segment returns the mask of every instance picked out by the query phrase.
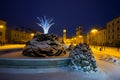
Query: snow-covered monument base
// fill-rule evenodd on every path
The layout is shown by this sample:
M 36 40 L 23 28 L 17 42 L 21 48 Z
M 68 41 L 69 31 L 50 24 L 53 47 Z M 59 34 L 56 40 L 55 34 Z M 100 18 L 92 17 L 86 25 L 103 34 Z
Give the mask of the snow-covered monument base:
M 64 56 L 62 55 L 66 54 L 66 52 L 63 46 L 57 41 L 58 37 L 56 35 L 48 34 L 38 34 L 34 36 L 33 39 L 30 40 L 26 45 L 24 49 L 22 54 L 25 56 L 38 57 L 43 57 L 58 56 Z
M 73 50 L 71 51 L 69 56 L 71 60 L 70 63 L 70 67 L 75 70 L 79 70 L 85 72 L 91 73 L 92 72 L 97 72 L 98 70 L 95 59 L 94 58 L 93 54 L 91 50 L 87 44 L 77 44 L 79 45 L 75 46 Z

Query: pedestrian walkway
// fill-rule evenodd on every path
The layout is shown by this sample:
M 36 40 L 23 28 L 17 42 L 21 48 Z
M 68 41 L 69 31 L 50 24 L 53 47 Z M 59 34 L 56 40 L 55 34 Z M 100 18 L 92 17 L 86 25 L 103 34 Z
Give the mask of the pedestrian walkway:
M 24 48 L 25 44 L 5 44 L 7 45 L 0 46 L 0 51 L 8 50 L 13 49 L 15 49 Z
M 96 48 L 92 47 L 91 48 L 93 52 L 97 52 L 103 54 L 111 55 L 112 56 L 120 58 L 120 49 L 118 52 L 117 48 L 114 48 L 110 47 L 112 48 L 109 47 L 102 50 L 101 51 L 99 47 Z

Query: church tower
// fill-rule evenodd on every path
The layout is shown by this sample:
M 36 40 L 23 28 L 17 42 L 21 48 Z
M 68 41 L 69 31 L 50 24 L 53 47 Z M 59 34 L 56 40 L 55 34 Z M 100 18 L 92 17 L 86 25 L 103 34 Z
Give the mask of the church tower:
M 81 36 L 82 34 L 82 26 L 78 26 L 80 27 L 76 28 L 76 36 Z
M 82 26 L 78 26 L 80 27 L 76 28 L 76 36 L 77 42 L 76 40 L 77 44 L 79 43 L 83 43 L 83 39 L 82 30 Z
M 66 29 L 63 29 L 63 41 L 65 44 L 66 36 Z

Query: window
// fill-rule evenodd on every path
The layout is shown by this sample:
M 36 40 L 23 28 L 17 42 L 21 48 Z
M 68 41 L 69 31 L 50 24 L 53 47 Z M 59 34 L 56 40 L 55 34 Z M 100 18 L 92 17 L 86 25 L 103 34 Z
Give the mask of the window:
M 112 39 L 114 39 L 114 36 L 112 36 Z
M 114 32 L 114 29 L 112 29 L 112 32 Z
M 117 37 L 120 39 L 120 35 L 118 33 Z
M 114 22 L 111 24 L 114 25 Z
M 118 26 L 117 29 L 118 32 L 120 30 Z
M 110 24 L 109 23 L 108 28 L 110 28 Z
M 0 32 L 0 36 L 2 36 L 2 32 Z
M 116 22 L 119 23 L 119 20 Z
M 110 39 L 110 36 L 108 36 L 108 39 Z
M 16 37 L 16 34 L 13 35 Z

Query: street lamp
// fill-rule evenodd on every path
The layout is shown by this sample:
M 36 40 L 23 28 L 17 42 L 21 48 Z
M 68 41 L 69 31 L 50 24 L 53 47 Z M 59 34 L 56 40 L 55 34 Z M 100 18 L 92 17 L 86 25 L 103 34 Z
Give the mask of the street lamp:
M 80 38 L 84 37 L 80 35 L 79 38 Z
M 0 24 L 0 28 L 3 28 L 5 26 L 1 25 Z
M 96 44 L 97 46 L 97 38 L 95 41 L 96 35 L 98 31 L 97 29 L 92 29 L 91 32 L 93 37 L 91 38 L 94 38 L 90 40 L 92 40 L 92 44 L 94 44 L 94 48 Z
M 32 33 L 30 34 L 31 36 L 32 39 L 35 34 L 33 33 Z
M 64 28 L 63 32 L 66 33 L 66 30 Z
M 93 29 L 92 28 L 91 33 L 95 33 L 99 31 L 97 29 Z

